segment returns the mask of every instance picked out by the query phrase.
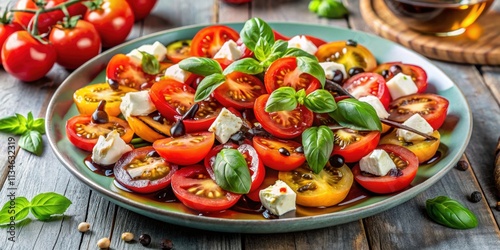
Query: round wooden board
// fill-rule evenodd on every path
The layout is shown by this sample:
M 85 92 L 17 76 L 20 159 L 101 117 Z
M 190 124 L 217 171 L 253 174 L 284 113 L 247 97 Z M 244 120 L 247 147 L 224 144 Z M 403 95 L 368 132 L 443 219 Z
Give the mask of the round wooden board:
M 468 28 L 463 34 L 453 37 L 437 37 L 416 32 L 410 29 L 403 23 L 388 9 L 383 0 L 361 0 L 360 8 L 362 16 L 366 23 L 378 34 L 383 37 L 399 43 L 425 56 L 435 59 L 452 62 L 476 64 L 489 65 L 500 65 L 500 13 L 491 10 L 480 18 L 477 22 Z

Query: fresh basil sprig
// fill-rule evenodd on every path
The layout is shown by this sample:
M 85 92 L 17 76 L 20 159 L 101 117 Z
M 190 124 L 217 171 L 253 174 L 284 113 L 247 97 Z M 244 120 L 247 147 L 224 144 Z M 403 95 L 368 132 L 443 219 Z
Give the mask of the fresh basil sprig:
M 296 108 L 298 103 L 296 96 L 296 92 L 294 88 L 290 87 L 280 87 L 271 93 L 266 103 L 265 110 L 267 112 L 283 111 L 287 111 L 292 110 Z
M 272 92 L 266 104 L 265 110 L 266 112 L 285 111 L 292 110 L 296 108 L 298 104 L 303 105 L 310 110 L 317 113 L 328 113 L 334 111 L 337 107 L 336 103 L 332 95 L 327 91 L 322 89 L 318 89 L 314 91 L 307 95 L 303 89 L 296 92 L 294 88 L 290 87 L 280 87 Z
M 147 52 L 139 51 L 142 55 L 141 63 L 143 71 L 148 74 L 154 75 L 159 73 L 160 71 L 160 64 L 158 60 L 155 56 L 148 53 Z
M 251 178 L 249 170 L 246 161 L 244 157 L 238 150 L 234 149 L 222 149 L 217 155 L 213 167 L 215 178 L 216 183 L 223 189 L 234 193 L 241 194 L 245 194 L 250 191 L 251 183 Z
M 179 67 L 184 70 L 187 71 L 191 72 L 198 75 L 207 76 L 213 74 L 222 74 L 222 69 L 219 63 L 213 59 L 200 57 L 192 57 L 184 59 L 183 60 L 179 62 Z
M 457 201 L 445 196 L 440 196 L 426 201 L 426 210 L 429 217 L 438 223 L 451 228 L 460 229 L 468 229 L 476 227 L 478 223 L 476 216 L 472 212 Z
M 302 145 L 304 149 L 304 154 L 306 159 L 309 166 L 313 172 L 318 173 L 324 168 L 329 159 L 334 146 L 334 135 L 330 128 L 323 125 L 318 127 L 311 127 L 305 130 L 302 134 Z
M 32 153 L 36 155 L 40 155 L 43 151 L 42 135 L 45 134 L 45 122 L 43 118 L 34 119 L 33 115 L 30 111 L 26 117 L 17 113 L 13 116 L 5 117 L 0 119 L 0 132 L 1 132 L 13 135 L 21 135 L 19 142 L 19 146 L 25 150 Z
M 369 104 L 364 102 L 359 101 L 353 98 L 349 98 L 339 101 L 337 104 L 338 108 L 332 112 L 329 113 L 330 116 L 338 122 L 341 126 L 361 131 L 368 130 L 372 131 L 376 130 L 381 131 L 382 128 L 380 120 L 376 113 L 375 109 Z
M 263 65 L 261 65 L 258 61 L 253 58 L 243 58 L 245 59 L 238 60 L 230 64 L 224 71 L 224 75 L 227 75 L 231 73 L 236 71 L 244 73 L 253 75 L 258 74 L 264 72 L 265 69 Z
M 217 73 L 216 74 L 212 74 L 207 76 L 199 83 L 195 93 L 194 100 L 195 102 L 199 102 L 209 97 L 212 92 L 226 81 L 226 77 L 223 74 Z
M 39 220 L 46 220 L 50 218 L 55 215 L 63 214 L 72 203 L 69 199 L 62 195 L 57 193 L 51 192 L 41 193 L 35 196 L 30 202 L 24 197 L 16 197 L 14 201 L 16 205 L 13 211 L 10 202 L 6 202 L 0 211 L 0 225 L 8 225 L 11 221 L 11 217 L 15 217 L 15 221 L 20 221 L 26 218 L 31 211 L 32 215 Z
M 254 52 L 255 56 L 259 61 L 263 61 L 271 54 L 272 48 L 275 42 L 274 35 L 272 29 L 266 22 L 259 18 L 255 17 L 246 21 L 240 33 L 240 37 L 247 48 L 253 52 Z

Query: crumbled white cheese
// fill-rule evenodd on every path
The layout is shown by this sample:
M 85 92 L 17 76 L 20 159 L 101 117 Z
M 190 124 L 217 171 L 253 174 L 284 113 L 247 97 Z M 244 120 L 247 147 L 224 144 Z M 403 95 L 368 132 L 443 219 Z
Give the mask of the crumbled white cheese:
M 121 138 L 119 133 L 115 129 L 105 136 L 100 135 L 97 142 L 93 149 L 91 158 L 93 162 L 104 166 L 113 164 L 117 162 L 123 154 L 132 150 L 132 148 Z
M 388 118 L 390 114 L 386 111 L 383 105 L 379 99 L 375 96 L 369 95 L 370 96 L 365 96 L 358 99 L 360 101 L 365 102 L 371 105 L 375 110 L 379 118 L 384 119 Z
M 407 119 L 403 124 L 425 134 L 430 135 L 434 132 L 433 128 L 432 127 L 423 117 L 418 114 L 414 114 L 414 115 Z M 416 141 L 421 141 L 425 139 L 424 137 L 415 133 L 402 129 L 397 129 L 396 134 L 399 137 L 405 139 L 403 140 L 409 142 Z
M 223 144 L 227 142 L 233 134 L 239 131 L 243 124 L 242 119 L 235 115 L 227 109 L 223 108 L 217 117 L 208 130 L 210 132 L 214 132 L 216 138 L 219 142 Z
M 122 97 L 122 101 L 120 105 L 120 109 L 122 113 L 126 119 L 131 116 L 144 116 L 149 114 L 156 110 L 156 108 L 150 98 L 148 91 L 140 91 L 136 92 L 130 92 L 126 94 Z
M 167 77 L 182 83 L 185 83 L 191 74 L 191 73 L 180 68 L 178 64 L 176 64 L 167 68 L 165 72 L 165 77 Z
M 284 182 L 280 180 L 277 180 L 274 185 L 272 185 L 264 189 L 259 192 L 259 197 L 262 204 L 272 214 L 280 216 L 288 212 L 296 209 L 296 193 Z
M 315 45 L 314 43 L 313 43 L 304 36 L 293 36 L 288 42 L 288 48 L 298 48 L 303 50 L 313 55 L 315 54 L 318 49 Z
M 142 59 L 142 55 L 141 51 L 149 54 L 155 56 L 155 58 L 159 61 L 161 61 L 165 59 L 167 50 L 165 46 L 158 41 L 154 42 L 156 43 L 143 45 L 138 48 L 133 50 L 126 55 L 129 57 L 136 62 L 136 63 L 141 64 Z
M 334 76 L 334 72 L 337 70 L 339 70 L 342 72 L 344 80 L 348 78 L 347 71 L 346 73 L 345 67 L 343 64 L 334 62 L 319 62 L 320 66 L 322 67 L 325 72 L 325 77 L 330 80 L 332 80 Z
M 396 168 L 395 164 L 386 151 L 381 149 L 375 149 L 372 153 L 362 158 L 359 163 L 361 171 L 369 173 L 378 176 L 385 176 L 392 169 Z
M 410 76 L 400 73 L 396 74 L 393 78 L 386 82 L 386 86 L 388 87 L 390 94 L 393 100 L 399 98 L 399 97 L 417 93 L 418 89 L 415 83 Z
M 240 59 L 243 54 L 242 48 L 237 45 L 233 40 L 227 40 L 222 46 L 219 51 L 215 54 L 213 58 L 215 59 L 220 58 L 227 59 L 233 61 Z

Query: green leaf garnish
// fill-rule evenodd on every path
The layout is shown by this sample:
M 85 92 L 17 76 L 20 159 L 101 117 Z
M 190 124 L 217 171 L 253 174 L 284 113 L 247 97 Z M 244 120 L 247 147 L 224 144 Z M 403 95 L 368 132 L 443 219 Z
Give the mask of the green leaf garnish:
M 451 228 L 460 229 L 468 229 L 477 227 L 478 223 L 476 216 L 472 212 L 457 201 L 445 196 L 440 196 L 426 201 L 426 210 L 429 217 L 438 223 Z
M 43 151 L 42 134 L 36 130 L 29 130 L 24 133 L 20 138 L 19 142 L 19 146 L 25 150 L 39 156 Z
M 156 57 L 146 52 L 140 51 L 139 51 L 142 55 L 141 63 L 143 71 L 148 74 L 153 75 L 154 75 L 158 74 L 160 70 L 160 66 L 159 62 L 156 58 Z
M 246 194 L 250 191 L 251 183 L 251 178 L 248 166 L 244 157 L 238 150 L 234 149 L 222 149 L 217 155 L 213 167 L 215 178 L 216 183 L 223 189 L 234 193 L 241 194 Z
M 301 56 L 296 58 L 297 62 L 297 66 L 302 72 L 307 73 L 313 76 L 314 77 L 321 83 L 322 87 L 324 87 L 326 79 L 324 70 L 316 59 L 312 59 L 308 57 Z
M 304 103 L 305 107 L 312 111 L 316 113 L 326 113 L 333 112 L 336 108 L 337 110 L 337 105 L 332 95 L 329 91 L 322 89 L 317 89 L 305 97 L 305 99 Z
M 253 75 L 261 73 L 265 70 L 263 66 L 256 60 L 252 58 L 243 58 L 245 59 L 238 60 L 230 64 L 223 72 L 224 75 L 227 75 L 235 71 Z
M 63 214 L 72 203 L 69 199 L 62 195 L 52 192 L 42 193 L 37 195 L 32 199 L 30 207 L 32 213 L 37 219 L 41 220 L 45 220 L 49 219 L 52 215 Z
M 315 174 L 319 173 L 325 166 L 329 159 L 334 146 L 334 135 L 332 131 L 326 126 L 323 125 L 318 127 L 311 127 L 305 130 L 302 134 L 302 143 L 304 150 L 304 154 L 306 158 L 308 164 Z
M 365 131 L 374 131 L 376 130 L 381 131 L 382 127 L 380 120 L 376 113 L 375 109 L 368 103 L 362 102 L 352 98 L 348 98 L 340 101 L 337 104 L 337 109 L 329 113 L 330 116 L 338 122 L 341 126 L 349 128 L 356 130 Z
M 224 83 L 226 79 L 224 75 L 219 73 L 215 73 L 207 76 L 200 82 L 197 88 L 195 93 L 194 100 L 195 102 L 199 102 L 209 97 L 212 92 L 218 87 Z
M 26 124 L 26 118 L 19 114 L 14 115 L 16 116 L 3 117 L 5 118 L 0 119 L 0 132 L 16 135 L 20 135 L 24 133 L 27 129 Z
M 266 103 L 265 110 L 267 112 L 286 111 L 294 110 L 297 106 L 296 92 L 294 88 L 290 87 L 280 87 L 272 92 L 269 97 Z
M 246 22 L 240 33 L 240 37 L 247 48 L 255 53 L 257 53 L 267 56 L 271 50 L 269 49 L 274 43 L 274 34 L 271 27 L 264 21 L 260 18 L 254 17 Z M 256 48 L 258 48 L 259 52 L 256 52 Z M 256 55 L 257 59 L 262 60 Z
M 213 74 L 222 74 L 222 69 L 219 63 L 213 59 L 201 57 L 189 57 L 179 62 L 179 67 L 184 70 L 198 75 L 207 76 Z
M 18 221 L 22 220 L 28 216 L 30 210 L 30 204 L 28 200 L 24 197 L 16 197 L 12 202 L 16 205 L 14 206 L 11 205 L 11 201 L 6 202 L 0 211 L 0 225 L 6 225 L 10 223 L 12 221 Z

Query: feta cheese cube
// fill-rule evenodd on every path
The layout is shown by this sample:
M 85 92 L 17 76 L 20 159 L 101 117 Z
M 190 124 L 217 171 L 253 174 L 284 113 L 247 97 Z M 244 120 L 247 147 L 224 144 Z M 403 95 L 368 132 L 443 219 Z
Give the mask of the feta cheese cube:
M 319 62 L 320 66 L 322 67 L 325 72 L 325 77 L 330 80 L 332 80 L 334 76 L 334 72 L 337 70 L 339 70 L 342 72 L 344 80 L 348 78 L 348 76 L 344 65 L 339 63 L 333 62 Z
M 208 130 L 210 132 L 214 132 L 216 138 L 219 142 L 223 144 L 227 142 L 233 134 L 239 131 L 243 124 L 242 119 L 235 115 L 227 109 L 223 108 L 217 117 Z
M 425 134 L 430 135 L 434 132 L 433 128 L 432 127 L 422 116 L 418 114 L 414 114 L 414 115 L 407 119 L 403 124 Z M 415 133 L 402 129 L 397 129 L 395 134 L 399 137 L 405 139 L 403 140 L 409 142 L 416 141 L 421 141 L 425 139 L 424 137 Z
M 156 108 L 150 98 L 148 91 L 140 91 L 136 92 L 130 92 L 126 94 L 122 97 L 122 101 L 120 105 L 120 109 L 122 113 L 126 119 L 131 116 L 144 116 L 149 114 L 156 110 Z
M 370 95 L 369 96 L 365 96 L 358 99 L 360 101 L 365 102 L 371 105 L 375 110 L 379 118 L 384 119 L 388 118 L 390 114 L 388 113 L 381 102 L 377 97 Z
M 233 40 L 227 40 L 222 46 L 219 51 L 215 54 L 213 58 L 215 59 L 220 58 L 224 58 L 233 61 L 240 59 L 243 54 L 242 48 L 237 45 Z
M 105 137 L 101 135 L 98 139 L 97 143 L 93 148 L 91 157 L 92 161 L 96 163 L 104 166 L 113 164 L 117 162 L 123 154 L 132 150 L 132 148 L 121 138 L 119 133 L 115 130 L 113 130 Z
M 411 77 L 402 73 L 398 73 L 398 74 L 393 77 L 393 78 L 386 82 L 386 86 L 388 87 L 390 94 L 393 100 L 399 98 L 399 97 L 417 93 L 418 89 Z
M 288 42 L 288 48 L 298 48 L 303 50 L 313 55 L 315 54 L 318 48 L 316 47 L 314 43 L 313 43 L 304 36 L 293 36 Z
M 272 214 L 280 216 L 288 212 L 296 209 L 296 193 L 284 182 L 280 180 L 277 180 L 274 185 L 272 185 L 264 189 L 259 192 L 259 197 L 263 206 Z
M 368 155 L 362 158 L 359 163 L 361 171 L 369 173 L 378 176 L 385 176 L 392 169 L 396 168 L 395 164 L 386 151 L 381 149 L 376 149 Z
M 182 83 L 185 83 L 191 74 L 191 73 L 180 68 L 178 64 L 176 64 L 167 68 L 164 75 L 167 77 Z
M 159 61 L 161 61 L 165 59 L 167 50 L 165 46 L 159 42 L 158 41 L 154 42 L 156 43 L 143 45 L 138 48 L 133 50 L 129 53 L 126 55 L 133 59 L 136 63 L 141 64 L 142 59 L 142 55 L 141 51 L 153 55 Z

